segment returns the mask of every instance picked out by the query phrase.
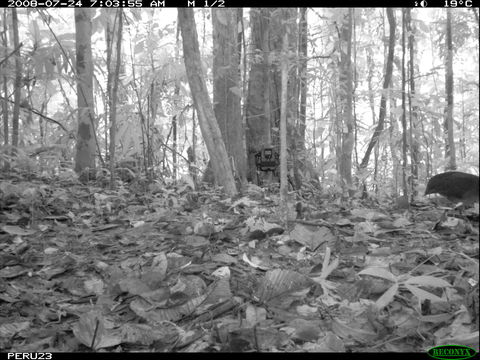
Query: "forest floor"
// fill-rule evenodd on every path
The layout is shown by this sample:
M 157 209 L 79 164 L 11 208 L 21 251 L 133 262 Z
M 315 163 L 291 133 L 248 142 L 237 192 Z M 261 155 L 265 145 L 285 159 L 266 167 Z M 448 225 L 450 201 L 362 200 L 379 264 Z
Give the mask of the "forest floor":
M 0 351 L 19 352 L 163 351 L 185 352 L 250 351 L 369 352 L 425 352 L 432 347 L 447 344 L 466 345 L 478 351 L 478 302 L 479 250 L 478 207 L 462 212 L 452 211 L 434 228 L 444 211 L 425 200 L 408 210 L 370 200 L 366 201 L 351 199 L 347 203 L 319 193 L 302 194 L 301 206 L 290 205 L 292 220 L 285 224 L 279 222 L 279 192 L 250 185 L 240 198 L 230 199 L 211 187 L 194 192 L 187 184 L 173 185 L 135 181 L 110 190 L 98 183 L 82 184 L 68 177 L 52 179 L 11 174 L 0 174 Z

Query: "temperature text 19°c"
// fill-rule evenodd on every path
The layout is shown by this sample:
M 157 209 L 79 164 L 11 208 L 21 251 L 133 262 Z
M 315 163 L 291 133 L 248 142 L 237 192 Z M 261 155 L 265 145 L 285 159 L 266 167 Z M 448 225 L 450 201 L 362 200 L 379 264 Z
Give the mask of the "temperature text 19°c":
M 444 3 L 444 7 L 451 8 L 459 7 L 460 6 L 464 6 L 468 8 L 469 8 L 473 6 L 473 0 L 445 0 Z

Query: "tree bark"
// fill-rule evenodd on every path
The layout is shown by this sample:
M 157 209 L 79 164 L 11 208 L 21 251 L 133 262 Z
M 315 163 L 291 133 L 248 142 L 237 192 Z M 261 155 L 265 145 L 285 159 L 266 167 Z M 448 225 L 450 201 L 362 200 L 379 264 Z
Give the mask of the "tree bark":
M 305 144 L 306 126 L 306 111 L 307 89 L 307 47 L 308 33 L 306 8 L 301 8 L 300 11 L 299 36 L 299 49 L 298 53 L 300 58 L 299 61 L 299 75 L 300 87 L 299 110 L 298 133 L 298 150 L 305 152 L 306 148 Z
M 288 29 L 286 29 L 283 37 L 281 63 L 281 92 L 280 97 L 281 101 L 280 124 L 280 192 L 281 202 L 284 207 L 283 215 L 287 215 L 286 207 L 288 190 L 287 169 L 287 118 L 288 110 L 287 112 L 288 89 L 288 70 L 289 66 L 288 53 Z M 286 222 L 286 216 L 283 220 Z
M 346 186 L 350 194 L 353 195 L 351 187 L 352 185 L 352 155 L 354 140 L 354 127 L 352 115 L 353 87 L 352 64 L 351 60 L 352 38 L 353 9 L 347 9 L 341 25 L 339 42 L 340 60 L 339 86 L 338 90 L 339 96 L 339 113 L 340 117 L 336 120 L 340 122 L 338 129 L 341 133 L 339 137 L 341 142 L 340 147 L 341 153 L 338 159 L 340 172 L 343 182 L 343 186 Z
M 9 144 L 9 109 L 8 104 L 6 100 L 8 97 L 8 83 L 7 72 L 3 71 L 8 67 L 8 32 L 7 13 L 7 9 L 4 9 L 3 14 L 3 33 L 1 34 L 2 44 L 4 48 L 4 53 L 3 51 L 4 59 L 2 65 L 3 94 L 2 107 L 2 113 L 4 136 L 4 145 L 7 147 Z M 10 163 L 6 158 L 3 163 L 3 169 L 7 172 L 10 168 Z
M 406 68 L 405 57 L 406 49 L 405 34 L 406 30 L 405 25 L 405 9 L 402 9 L 402 37 L 401 42 L 402 52 L 402 93 L 402 112 L 401 116 L 402 132 L 402 183 L 403 195 L 406 201 L 408 198 L 408 190 L 407 169 L 408 165 L 407 150 L 408 146 L 407 135 L 406 110 L 406 93 L 405 89 L 406 81 Z
M 16 154 L 19 143 L 19 118 L 21 98 L 21 84 L 22 80 L 21 61 L 21 57 L 19 53 L 15 57 L 15 72 L 14 95 L 14 102 L 12 120 L 12 154 Z M 18 23 L 17 10 L 14 8 L 12 8 L 12 23 L 13 41 L 13 45 L 15 49 L 19 47 L 19 40 Z
M 445 137 L 445 156 L 448 161 L 446 166 L 446 170 L 456 170 L 456 153 L 454 140 L 453 123 L 453 105 L 454 100 L 453 95 L 453 55 L 452 32 L 452 14 L 450 9 L 446 9 L 447 13 L 446 28 L 446 43 L 445 74 L 445 83 L 446 101 L 444 125 Z
M 111 77 L 113 84 L 112 89 L 109 88 L 109 94 L 110 136 L 110 147 L 109 151 L 110 155 L 110 161 L 111 184 L 112 188 L 114 184 L 115 162 L 116 135 L 117 127 L 116 115 L 117 103 L 117 98 L 121 58 L 121 45 L 122 41 L 123 19 L 123 12 L 122 8 L 117 9 L 117 14 L 115 24 L 118 24 L 116 40 L 115 67 Z M 109 74 L 110 76 L 111 69 L 109 69 Z
M 371 153 L 375 145 L 378 141 L 381 134 L 383 130 L 384 126 L 386 111 L 386 98 L 385 91 L 389 88 L 392 76 L 393 68 L 393 64 L 395 40 L 395 30 L 396 24 L 394 14 L 392 8 L 387 8 L 386 11 L 389 23 L 390 30 L 389 35 L 389 45 L 386 68 L 384 81 L 383 86 L 383 90 L 380 103 L 379 118 L 378 122 L 371 140 L 368 146 L 365 154 L 360 166 L 361 169 L 365 169 L 367 167 Z
M 77 82 L 78 118 L 78 129 L 76 149 L 75 170 L 78 174 L 88 168 L 94 171 L 95 167 L 95 128 L 93 104 L 93 71 L 91 41 L 92 28 L 91 23 L 91 19 L 92 9 L 77 8 L 75 12 L 76 42 L 76 60 Z
M 201 64 L 197 33 L 193 10 L 194 9 L 178 8 L 178 15 L 183 41 L 183 48 L 186 71 L 194 103 L 198 113 L 200 128 L 208 150 L 212 164 L 215 178 L 218 184 L 222 185 L 226 193 L 231 196 L 236 195 L 237 191 L 234 180 L 231 166 L 228 159 L 227 153 L 213 109 L 208 93 Z
M 244 147 L 244 142 L 245 130 L 242 123 L 241 112 L 241 98 L 239 69 L 240 63 L 240 58 L 237 32 L 239 20 L 237 17 L 238 13 L 237 9 L 212 9 L 213 39 L 213 100 L 215 116 L 218 122 L 229 157 L 233 159 L 234 167 L 237 177 L 242 183 L 246 182 L 247 163 L 246 158 L 246 151 Z
M 408 44 L 410 59 L 409 73 L 410 95 L 410 129 L 411 159 L 411 172 L 412 178 L 411 182 L 412 196 L 412 200 L 418 194 L 417 187 L 418 179 L 419 153 L 420 146 L 418 139 L 418 115 L 419 111 L 417 103 L 415 100 L 416 93 L 415 86 L 415 66 L 416 62 L 415 35 L 415 28 L 412 23 L 411 12 L 411 8 L 406 8 L 406 28 L 409 35 L 408 40 Z
M 250 11 L 251 35 L 251 45 L 250 52 L 252 56 L 247 95 L 246 102 L 246 141 L 248 164 L 248 172 L 247 176 L 248 180 L 252 181 L 256 178 L 255 155 L 263 147 L 272 145 L 271 133 L 270 98 L 270 85 L 271 81 L 269 59 L 270 52 L 269 37 L 270 18 L 273 10 L 269 8 L 252 8 Z

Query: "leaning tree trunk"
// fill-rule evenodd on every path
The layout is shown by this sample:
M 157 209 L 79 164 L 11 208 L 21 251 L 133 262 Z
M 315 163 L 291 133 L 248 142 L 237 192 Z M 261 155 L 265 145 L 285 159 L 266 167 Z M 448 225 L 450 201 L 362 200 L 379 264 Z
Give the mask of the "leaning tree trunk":
M 383 90 L 380 103 L 379 119 L 372 138 L 369 143 L 365 154 L 363 159 L 360 165 L 360 169 L 364 169 L 367 167 L 371 153 L 374 147 L 378 141 L 381 134 L 383 130 L 386 112 L 386 97 L 385 92 L 388 88 L 392 77 L 393 65 L 394 52 L 395 40 L 395 30 L 396 24 L 394 15 L 392 7 L 386 9 L 390 29 L 389 36 L 389 47 L 384 81 L 383 86 Z
M 236 195 L 237 191 L 230 163 L 229 162 L 226 149 L 221 134 L 208 93 L 201 64 L 199 48 L 193 9 L 179 8 L 178 13 L 179 23 L 182 35 L 185 67 L 195 107 L 198 113 L 200 128 L 210 156 L 215 178 L 218 184 L 222 185 L 227 194 L 231 196 Z

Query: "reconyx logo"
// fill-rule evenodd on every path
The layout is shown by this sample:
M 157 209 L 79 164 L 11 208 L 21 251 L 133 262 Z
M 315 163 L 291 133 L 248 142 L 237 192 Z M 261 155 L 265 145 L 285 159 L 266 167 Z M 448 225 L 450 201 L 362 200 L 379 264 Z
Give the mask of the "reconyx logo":
M 429 349 L 427 353 L 433 358 L 443 360 L 452 359 L 459 360 L 464 359 L 468 359 L 472 357 L 476 354 L 475 350 L 466 346 L 460 345 L 442 345 Z

